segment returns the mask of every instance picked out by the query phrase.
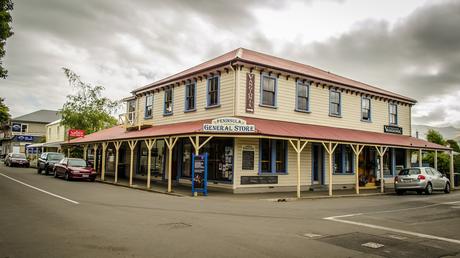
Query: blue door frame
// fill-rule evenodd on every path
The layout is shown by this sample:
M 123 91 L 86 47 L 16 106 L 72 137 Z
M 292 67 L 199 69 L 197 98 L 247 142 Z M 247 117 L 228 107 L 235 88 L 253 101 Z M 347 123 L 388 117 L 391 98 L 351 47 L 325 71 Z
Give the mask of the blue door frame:
M 312 144 L 311 150 L 312 154 L 311 159 L 312 163 L 311 168 L 312 173 L 311 174 L 311 183 L 313 186 L 315 179 L 315 173 L 319 168 L 318 157 L 321 157 L 322 162 L 321 167 L 321 171 L 318 171 L 318 179 L 319 185 L 324 185 L 324 180 L 325 174 L 324 176 L 325 168 L 325 157 L 324 153 L 325 153 L 321 145 L 317 144 Z

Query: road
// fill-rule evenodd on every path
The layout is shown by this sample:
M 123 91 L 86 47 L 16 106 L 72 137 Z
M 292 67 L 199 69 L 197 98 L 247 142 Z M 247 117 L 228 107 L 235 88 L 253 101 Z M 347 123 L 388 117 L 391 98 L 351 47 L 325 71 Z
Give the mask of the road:
M 460 190 L 448 195 L 439 193 L 431 196 L 406 195 L 402 196 L 393 195 L 353 198 L 340 198 L 278 202 L 240 197 L 181 197 L 143 191 L 99 183 L 66 181 L 36 174 L 34 169 L 10 168 L 0 165 L 0 257 L 423 257 L 460 256 Z

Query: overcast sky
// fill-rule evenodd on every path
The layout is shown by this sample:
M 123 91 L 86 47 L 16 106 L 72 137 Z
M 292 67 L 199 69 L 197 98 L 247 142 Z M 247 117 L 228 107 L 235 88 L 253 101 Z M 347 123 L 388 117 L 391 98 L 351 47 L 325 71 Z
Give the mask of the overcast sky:
M 131 90 L 169 75 L 239 47 L 244 47 L 308 64 L 417 99 L 419 103 L 413 108 L 413 123 L 440 126 L 453 125 L 460 128 L 460 1 L 387 0 L 383 1 L 354 0 L 306 1 L 260 1 L 240 0 L 226 1 L 184 0 L 176 1 L 148 0 L 130 1 L 96 0 L 65 1 L 61 0 L 16 0 L 13 13 L 13 29 L 15 34 L 7 41 L 7 52 L 4 63 L 9 71 L 8 79 L 0 81 L 0 96 L 5 97 L 13 116 L 21 115 L 39 109 L 60 109 L 71 89 L 67 82 L 61 68 L 68 67 L 80 75 L 84 81 L 104 85 L 108 97 L 118 100 L 129 95 Z

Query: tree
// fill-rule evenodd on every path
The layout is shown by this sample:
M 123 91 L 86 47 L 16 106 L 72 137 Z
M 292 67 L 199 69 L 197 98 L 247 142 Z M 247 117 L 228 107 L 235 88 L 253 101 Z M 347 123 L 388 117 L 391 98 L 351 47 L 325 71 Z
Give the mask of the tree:
M 438 170 L 446 174 L 449 174 L 450 170 L 450 156 L 448 153 L 442 152 L 438 152 L 438 157 L 437 155 L 438 161 Z M 423 158 L 423 163 L 427 163 L 431 165 L 430 166 L 434 167 L 434 153 L 432 152 L 428 152 L 430 153 L 426 153 Z
M 446 145 L 446 142 L 443 137 L 438 131 L 431 129 L 430 129 L 427 134 L 427 140 L 430 142 L 435 143 L 441 145 Z
M 0 0 L 0 77 L 4 79 L 7 77 L 7 71 L 3 66 L 2 58 L 3 58 L 6 52 L 5 47 L 7 38 L 11 37 L 13 34 L 10 23 L 12 22 L 12 17 L 10 13 L 13 8 L 13 4 L 12 0 Z
M 451 149 L 452 147 L 453 151 L 460 153 L 460 147 L 457 141 L 453 140 L 447 140 L 446 142 L 450 147 Z
M 87 134 L 91 133 L 116 125 L 117 121 L 111 114 L 119 104 L 117 102 L 101 96 L 104 90 L 104 86 L 93 86 L 90 84 L 82 82 L 79 76 L 69 69 L 67 68 L 63 68 L 65 74 L 71 86 L 77 90 L 76 95 L 67 95 L 67 100 L 60 111 L 62 115 L 61 125 L 65 126 L 72 129 L 80 129 L 85 130 Z
M 0 128 L 9 121 L 10 118 L 9 109 L 4 102 L 4 98 L 1 98 L 0 96 Z

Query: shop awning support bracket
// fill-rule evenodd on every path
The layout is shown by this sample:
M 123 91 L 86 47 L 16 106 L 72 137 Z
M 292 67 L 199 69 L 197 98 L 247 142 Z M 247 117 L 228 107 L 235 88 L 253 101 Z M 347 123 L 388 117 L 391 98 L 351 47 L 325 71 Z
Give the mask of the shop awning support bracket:
M 102 158 L 101 175 L 101 181 L 103 181 L 105 180 L 106 164 L 106 152 L 108 144 L 108 142 L 102 142 Z
M 335 150 L 338 145 L 338 143 L 334 143 L 334 144 L 331 142 L 328 142 L 327 146 L 323 141 L 322 144 L 328 154 L 328 166 L 329 171 L 328 175 L 329 187 L 328 185 L 329 191 L 329 196 L 332 196 L 332 177 L 333 175 L 332 170 L 333 172 L 332 163 L 332 156 Z
M 127 142 L 130 148 L 130 173 L 129 182 L 129 186 L 132 187 L 133 176 L 133 172 L 134 154 L 134 148 L 135 148 L 138 141 L 139 140 L 131 140 Z
M 384 156 L 388 149 L 388 145 L 387 147 L 379 146 L 374 146 L 376 149 L 379 155 L 380 159 L 380 192 L 383 193 L 384 193 L 384 171 L 383 166 Z
M 116 141 L 117 142 L 113 142 L 115 149 L 116 152 L 115 157 L 115 176 L 114 183 L 117 183 L 118 179 L 118 171 L 119 155 L 119 150 L 122 143 L 120 140 L 120 142 Z
M 168 193 L 172 191 L 172 155 L 173 149 L 178 139 L 178 137 L 171 137 L 167 138 L 164 138 L 166 144 L 168 148 L 168 187 L 167 191 Z
M 357 145 L 350 144 L 350 146 L 352 149 L 355 155 L 355 186 L 356 194 L 358 194 L 360 193 L 359 184 L 359 156 L 364 148 L 365 146 L 366 145 L 355 144 Z
M 298 139 L 294 141 L 296 141 L 296 146 L 293 141 L 294 140 L 289 140 L 289 142 L 297 154 L 297 198 L 300 198 L 301 196 L 301 184 L 300 173 L 301 175 L 300 168 L 300 155 L 302 151 L 306 146 L 308 143 L 308 141 L 305 141 L 301 147 L 301 139 Z
M 144 141 L 148 150 L 148 157 L 147 174 L 147 189 L 150 189 L 151 173 L 151 151 L 156 142 L 156 139 L 148 139 Z

